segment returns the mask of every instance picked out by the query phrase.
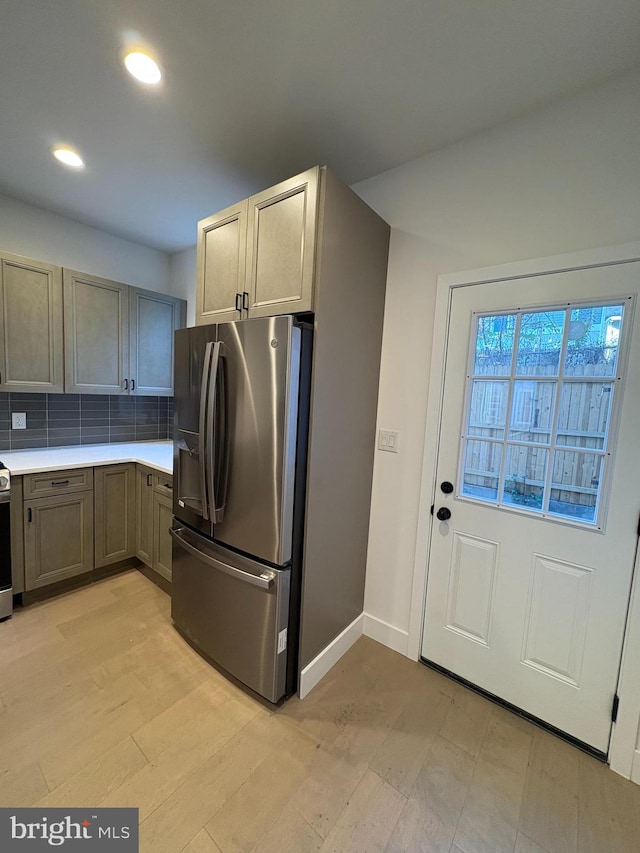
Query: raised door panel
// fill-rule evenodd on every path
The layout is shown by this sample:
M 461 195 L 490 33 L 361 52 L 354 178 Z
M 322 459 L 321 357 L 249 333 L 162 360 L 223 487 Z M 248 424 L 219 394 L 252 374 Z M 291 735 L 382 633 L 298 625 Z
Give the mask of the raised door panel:
M 154 547 L 152 568 L 168 581 L 172 580 L 172 542 L 169 532 L 172 523 L 173 513 L 171 497 L 155 490 L 154 495 Z
M 62 496 L 56 496 L 25 502 L 24 508 L 25 588 L 29 591 L 91 571 L 94 565 L 93 542 L 93 493 L 81 492 Z
M 76 393 L 117 394 L 127 393 L 129 373 L 129 313 L 128 286 L 123 284 L 71 271 L 64 270 L 65 376 L 65 391 Z
M 109 565 L 133 556 L 136 548 L 135 531 L 135 466 L 133 463 L 95 468 L 95 568 Z
M 201 221 L 198 225 L 196 324 L 203 324 L 235 320 L 241 318 L 241 295 L 245 288 L 245 275 L 247 218 L 247 199 Z
M 5 254 L 1 259 L 0 286 L 0 372 L 0 388 L 7 391 L 61 393 L 64 387 L 63 360 L 62 275 L 59 267 Z
M 153 517 L 154 513 L 153 502 L 153 494 L 154 474 L 152 470 L 137 464 L 136 469 L 135 508 L 136 530 L 136 556 L 147 566 L 152 567 L 154 542 L 153 529 Z
M 174 342 L 174 331 L 185 326 L 186 312 L 186 303 L 181 299 L 141 289 L 130 288 L 130 310 L 129 314 L 130 328 L 130 390 L 137 395 L 173 396 Z
M 488 647 L 494 602 L 495 581 L 499 559 L 499 543 L 464 534 L 455 530 L 452 535 L 452 554 L 449 572 L 445 627 L 461 636 Z
M 247 262 L 249 302 L 249 316 L 254 317 L 278 314 L 310 311 L 313 307 L 313 288 L 318 210 L 319 168 L 315 167 L 250 198 L 247 246 Z

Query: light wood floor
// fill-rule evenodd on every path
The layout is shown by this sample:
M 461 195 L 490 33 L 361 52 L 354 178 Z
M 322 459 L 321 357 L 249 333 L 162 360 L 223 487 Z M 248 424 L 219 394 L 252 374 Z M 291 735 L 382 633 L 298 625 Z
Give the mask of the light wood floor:
M 16 613 L 10 621 L 0 625 L 0 806 L 129 806 L 140 808 L 141 853 L 213 853 L 217 851 L 420 851 L 438 853 L 629 853 L 640 850 L 640 789 L 581 752 L 443 677 L 363 637 L 303 703 L 294 698 L 274 714 L 246 696 L 206 664 L 180 638 L 171 626 L 168 597 L 139 573 L 134 571 Z

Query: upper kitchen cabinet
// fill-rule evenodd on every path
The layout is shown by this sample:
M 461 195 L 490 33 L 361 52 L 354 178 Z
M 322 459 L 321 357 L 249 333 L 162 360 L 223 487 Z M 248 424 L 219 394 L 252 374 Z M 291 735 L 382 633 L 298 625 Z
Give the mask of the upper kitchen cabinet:
M 129 293 L 130 360 L 129 379 L 130 391 L 138 395 L 168 396 L 173 395 L 174 331 L 184 326 L 186 321 L 186 304 L 184 300 L 162 294 L 140 289 L 130 288 Z
M 198 324 L 287 313 L 307 312 L 313 309 L 314 270 L 318 224 L 318 202 L 322 169 L 315 167 L 303 173 L 266 190 L 199 223 L 197 299 L 196 320 Z
M 313 284 L 316 238 L 319 171 L 316 167 L 250 198 L 247 244 L 247 268 L 248 316 L 255 317 L 286 313 L 298 313 L 312 310 Z
M 59 393 L 63 391 L 63 326 L 62 273 L 59 267 L 3 253 L 0 260 L 0 391 Z
M 72 393 L 125 394 L 168 396 L 173 394 L 174 330 L 185 325 L 186 303 L 181 299 L 65 269 L 64 279 L 65 358 L 65 391 Z
M 65 376 L 65 390 L 70 393 L 116 394 L 127 393 L 129 389 L 129 289 L 127 285 L 64 269 Z
M 197 290 L 196 313 L 198 323 L 213 323 L 239 319 L 243 311 L 242 303 L 245 280 L 248 201 L 245 200 L 199 222 L 198 226 L 197 271 L 198 286 Z

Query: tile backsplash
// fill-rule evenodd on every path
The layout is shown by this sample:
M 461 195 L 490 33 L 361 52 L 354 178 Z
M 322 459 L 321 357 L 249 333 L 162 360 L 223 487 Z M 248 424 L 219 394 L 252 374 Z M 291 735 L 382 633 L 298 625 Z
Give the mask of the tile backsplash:
M 0 451 L 48 447 L 164 439 L 172 437 L 173 397 L 148 397 L 96 395 L 19 393 L 0 393 Z M 11 414 L 15 412 L 26 412 L 26 430 L 11 430 Z

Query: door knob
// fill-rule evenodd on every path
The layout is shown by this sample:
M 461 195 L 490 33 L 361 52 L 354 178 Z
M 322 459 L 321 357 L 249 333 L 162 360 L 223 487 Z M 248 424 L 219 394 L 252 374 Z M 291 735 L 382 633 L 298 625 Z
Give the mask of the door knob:
M 450 519 L 452 514 L 448 507 L 441 507 L 436 514 L 437 518 L 441 521 L 446 521 Z
M 443 481 L 440 487 L 442 492 L 446 494 L 449 494 L 453 492 L 454 488 L 453 484 L 451 482 L 447 481 Z

